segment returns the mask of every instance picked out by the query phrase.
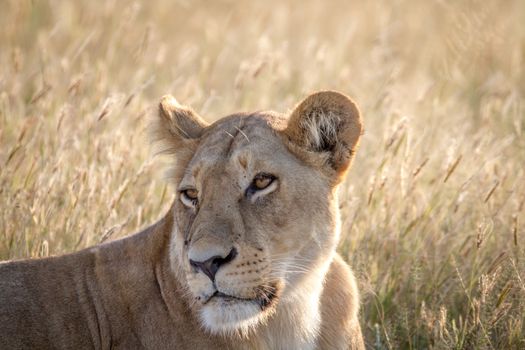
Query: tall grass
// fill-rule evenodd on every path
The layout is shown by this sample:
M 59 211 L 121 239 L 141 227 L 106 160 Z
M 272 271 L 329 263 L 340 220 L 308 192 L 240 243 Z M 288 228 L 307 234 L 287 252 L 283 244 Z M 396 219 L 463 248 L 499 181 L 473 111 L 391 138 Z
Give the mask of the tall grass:
M 321 2 L 151 1 L 147 2 L 4 0 L 0 8 L 0 259 L 46 256 L 68 252 L 136 231 L 163 215 L 173 197 L 173 188 L 162 179 L 162 160 L 151 158 L 145 131 L 150 111 L 161 95 L 170 92 L 211 121 L 234 111 L 266 109 L 286 111 L 309 92 L 326 88 L 344 91 L 355 98 L 362 110 L 367 129 L 351 173 L 342 188 L 343 238 L 339 249 L 357 273 L 362 294 L 361 321 L 369 349 L 525 349 L 525 135 L 525 3 L 521 1 L 339 1 Z

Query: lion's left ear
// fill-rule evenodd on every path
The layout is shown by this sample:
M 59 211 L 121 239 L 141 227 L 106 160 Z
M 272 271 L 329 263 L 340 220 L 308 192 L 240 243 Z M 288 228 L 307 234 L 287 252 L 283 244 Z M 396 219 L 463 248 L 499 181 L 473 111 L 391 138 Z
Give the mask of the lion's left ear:
M 343 94 L 333 91 L 321 91 L 311 95 L 298 104 L 291 114 L 289 119 L 288 126 L 283 131 L 289 142 L 291 151 L 295 153 L 301 153 L 300 158 L 312 157 L 322 161 L 323 170 L 333 177 L 334 183 L 340 183 L 350 165 L 363 129 L 359 110 L 353 101 Z
M 189 107 L 179 104 L 175 98 L 170 95 L 162 96 L 158 109 L 158 114 L 151 126 L 151 138 L 153 142 L 162 142 L 162 147 L 159 153 L 169 153 L 179 155 L 193 150 L 196 143 L 205 131 L 207 124 L 200 116 Z

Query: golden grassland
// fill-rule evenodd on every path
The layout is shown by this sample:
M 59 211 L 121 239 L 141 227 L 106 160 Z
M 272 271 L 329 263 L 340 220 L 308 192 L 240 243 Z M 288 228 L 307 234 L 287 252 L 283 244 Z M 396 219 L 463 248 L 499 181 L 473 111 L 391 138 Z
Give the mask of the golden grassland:
M 338 250 L 356 270 L 362 295 L 361 323 L 369 349 L 525 349 L 525 96 L 525 3 L 521 1 L 289 1 L 153 1 L 145 2 L 4 0 L 0 8 L 0 259 L 47 256 L 69 252 L 137 231 L 163 215 L 173 197 L 173 187 L 163 179 L 164 160 L 152 156 L 146 132 L 151 111 L 162 95 L 169 92 L 211 121 L 233 112 L 269 109 L 285 112 L 309 92 L 321 89 L 337 89 L 351 95 L 361 107 L 366 129 L 354 166 L 342 188 L 343 239 Z

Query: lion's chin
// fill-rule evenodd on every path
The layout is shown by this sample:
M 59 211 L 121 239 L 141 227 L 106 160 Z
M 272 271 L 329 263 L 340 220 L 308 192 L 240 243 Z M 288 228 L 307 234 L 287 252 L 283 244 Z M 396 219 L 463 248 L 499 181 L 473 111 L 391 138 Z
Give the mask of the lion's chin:
M 214 334 L 219 334 L 227 336 L 237 336 L 244 337 L 249 335 L 259 324 L 264 323 L 275 307 L 276 302 L 273 297 L 271 300 L 249 299 L 242 299 L 224 295 L 221 293 L 217 293 L 205 303 L 200 311 L 201 322 L 205 329 Z

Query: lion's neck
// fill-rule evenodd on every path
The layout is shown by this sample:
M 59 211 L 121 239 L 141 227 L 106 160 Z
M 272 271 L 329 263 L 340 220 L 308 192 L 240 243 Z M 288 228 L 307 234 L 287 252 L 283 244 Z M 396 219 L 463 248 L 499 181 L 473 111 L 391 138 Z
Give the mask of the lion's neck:
M 313 349 L 317 346 L 321 323 L 320 303 L 323 290 L 323 282 L 332 260 L 333 256 L 329 256 L 322 265 L 317 267 L 314 271 L 310 271 L 307 277 L 302 279 L 296 283 L 295 287 L 287 293 L 288 297 L 281 299 L 277 308 L 276 312 L 268 321 L 266 325 L 261 326 L 257 334 L 247 348 L 270 349 Z

